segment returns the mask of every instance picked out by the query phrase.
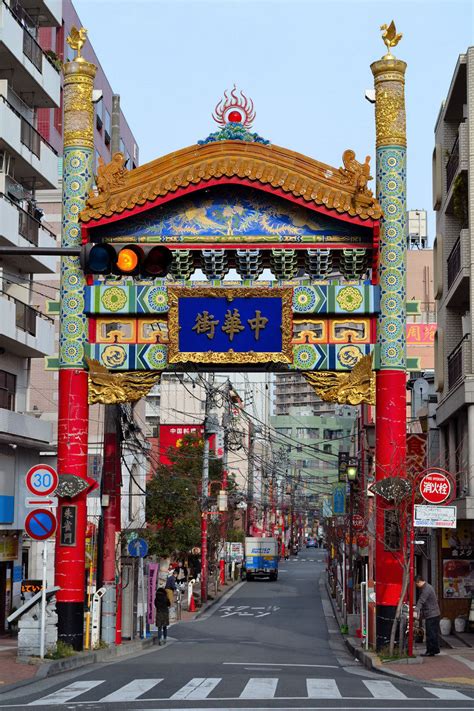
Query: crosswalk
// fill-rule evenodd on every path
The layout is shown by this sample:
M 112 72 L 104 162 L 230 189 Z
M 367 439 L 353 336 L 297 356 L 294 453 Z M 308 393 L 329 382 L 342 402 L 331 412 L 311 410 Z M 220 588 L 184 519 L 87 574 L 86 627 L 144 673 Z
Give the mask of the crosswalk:
M 406 684 L 403 690 L 392 681 L 355 679 L 341 681 L 333 678 L 301 678 L 301 693 L 296 695 L 285 695 L 285 681 L 276 677 L 254 677 L 240 680 L 240 688 L 236 692 L 235 680 L 217 677 L 207 678 L 196 676 L 172 691 L 174 681 L 161 678 L 136 678 L 112 690 L 113 682 L 102 679 L 79 680 L 31 702 L 29 706 L 63 705 L 71 702 L 80 703 L 115 703 L 139 701 L 176 701 L 230 700 L 315 699 L 323 700 L 356 698 L 374 699 L 382 701 L 397 700 L 415 700 L 409 694 Z M 437 700 L 470 701 L 474 700 L 474 690 L 472 695 L 452 689 L 427 686 L 421 688 L 425 694 L 424 698 L 433 702 Z M 160 689 L 163 685 L 168 689 L 166 693 L 160 695 Z M 232 685 L 230 690 L 226 689 L 229 683 Z M 419 689 L 416 700 L 420 700 Z

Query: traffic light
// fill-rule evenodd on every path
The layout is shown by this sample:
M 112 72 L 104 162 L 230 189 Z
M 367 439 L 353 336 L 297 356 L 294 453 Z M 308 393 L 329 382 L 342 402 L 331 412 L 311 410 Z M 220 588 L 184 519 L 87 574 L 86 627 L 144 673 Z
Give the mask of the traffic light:
M 346 480 L 347 469 L 349 461 L 349 456 L 348 452 L 341 452 L 341 450 L 338 454 L 338 482 L 345 482 Z
M 172 253 L 168 248 L 161 245 L 150 245 L 133 243 L 127 244 L 96 243 L 82 246 L 80 260 L 83 271 L 87 274 L 109 274 L 152 277 L 163 277 L 167 275 L 172 261 Z

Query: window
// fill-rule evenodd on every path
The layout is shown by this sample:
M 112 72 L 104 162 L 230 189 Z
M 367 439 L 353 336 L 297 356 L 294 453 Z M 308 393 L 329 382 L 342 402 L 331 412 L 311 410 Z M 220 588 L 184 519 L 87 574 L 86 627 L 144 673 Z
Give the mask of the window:
M 328 444 L 324 444 L 323 448 L 325 453 L 332 453 L 332 445 Z
M 105 112 L 104 127 L 104 140 L 107 147 L 110 143 L 111 139 L 111 117 L 109 113 L 106 108 Z
M 15 409 L 16 375 L 4 371 L 0 371 L 0 408 L 6 409 L 12 411 Z
M 96 126 L 99 131 L 101 131 L 103 124 L 103 100 L 102 98 L 95 104 L 96 122 Z

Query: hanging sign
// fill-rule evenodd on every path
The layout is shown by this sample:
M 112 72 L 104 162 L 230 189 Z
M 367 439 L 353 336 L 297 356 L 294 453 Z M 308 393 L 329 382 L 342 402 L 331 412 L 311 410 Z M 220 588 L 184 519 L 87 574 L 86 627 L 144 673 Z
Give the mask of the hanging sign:
M 287 288 L 217 288 L 212 290 L 205 288 L 176 287 L 168 289 L 170 309 L 169 314 L 169 362 L 228 363 L 243 363 L 293 362 L 292 337 L 292 290 Z
M 365 521 L 364 517 L 359 514 L 354 514 L 352 518 L 352 522 L 353 530 L 357 532 L 362 532 L 365 528 Z
M 445 528 L 456 529 L 456 506 L 415 505 L 414 520 L 414 527 L 441 528 Z
M 76 542 L 77 514 L 77 505 L 67 505 L 62 507 L 60 515 L 60 546 L 74 546 Z
M 420 492 L 424 500 L 431 504 L 436 505 L 441 504 L 449 498 L 451 493 L 451 483 L 449 478 L 444 473 L 437 471 L 427 473 L 421 480 L 420 485 Z
M 35 465 L 26 473 L 26 485 L 31 494 L 38 496 L 49 496 L 57 487 L 59 480 L 57 472 L 51 467 L 47 465 Z

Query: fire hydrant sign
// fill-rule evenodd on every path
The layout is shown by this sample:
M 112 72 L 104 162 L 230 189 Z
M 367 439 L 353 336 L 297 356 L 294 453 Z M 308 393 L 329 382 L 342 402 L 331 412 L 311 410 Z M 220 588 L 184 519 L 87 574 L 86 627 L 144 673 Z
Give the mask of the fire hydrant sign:
M 431 504 L 436 505 L 441 504 L 449 498 L 451 491 L 451 484 L 449 478 L 444 474 L 440 472 L 430 472 L 423 477 L 420 483 L 420 492 L 424 500 Z
M 439 528 L 447 528 L 456 529 L 456 506 L 415 505 L 414 526 L 416 527 Z

